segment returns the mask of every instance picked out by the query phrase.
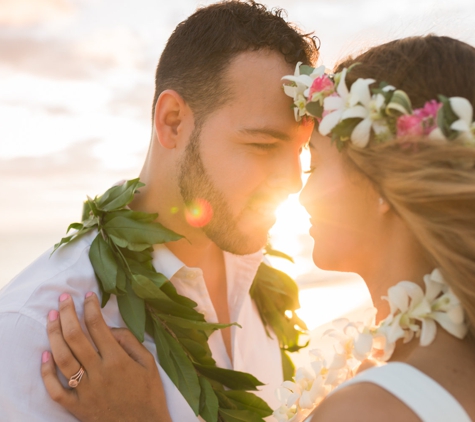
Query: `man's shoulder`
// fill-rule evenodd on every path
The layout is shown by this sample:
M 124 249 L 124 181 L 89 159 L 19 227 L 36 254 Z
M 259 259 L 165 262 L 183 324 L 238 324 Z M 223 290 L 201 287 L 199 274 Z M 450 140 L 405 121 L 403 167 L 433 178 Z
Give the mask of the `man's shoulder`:
M 40 318 L 43 323 L 47 310 L 56 308 L 59 295 L 64 291 L 73 295 L 77 293 L 85 294 L 89 290 L 97 291 L 97 283 L 92 266 L 89 259 L 89 248 L 97 233 L 94 231 L 85 235 L 58 249 L 55 253 L 51 255 L 52 248 L 45 252 L 22 271 L 0 291 L 0 312 L 19 312 L 36 319 Z

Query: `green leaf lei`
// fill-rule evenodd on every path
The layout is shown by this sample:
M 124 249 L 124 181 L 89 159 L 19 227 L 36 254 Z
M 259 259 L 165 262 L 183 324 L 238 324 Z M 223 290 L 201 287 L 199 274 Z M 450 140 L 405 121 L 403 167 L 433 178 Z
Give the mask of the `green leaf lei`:
M 81 223 L 72 223 L 66 232 L 73 229 L 78 231 L 62 239 L 55 246 L 53 252 L 62 245 L 94 229 L 99 232 L 90 246 L 89 254 L 102 294 L 103 308 L 112 294 L 117 296 L 119 310 L 125 323 L 139 341 L 143 342 L 145 331 L 154 338 L 160 364 L 190 405 L 196 415 L 200 415 L 206 422 L 233 422 L 240 421 L 257 422 L 273 413 L 267 403 L 249 391 L 254 391 L 263 384 L 251 374 L 217 367 L 208 344 L 208 338 L 215 330 L 238 324 L 215 324 L 206 322 L 204 316 L 195 310 L 197 304 L 186 297 L 179 295 L 174 287 L 164 275 L 156 272 L 152 264 L 153 245 L 177 240 L 183 238 L 155 221 L 159 215 L 133 211 L 126 208 L 139 188 L 145 186 L 137 178 L 107 190 L 102 196 L 86 199 Z M 285 379 L 291 379 L 295 370 L 287 352 L 294 352 L 303 347 L 298 344 L 299 336 L 307 327 L 296 315 L 294 311 L 299 308 L 298 289 L 291 277 L 261 262 L 250 292 L 269 336 L 273 333 L 278 338 L 282 353 L 282 362 Z M 268 247 L 266 253 L 290 259 L 285 255 Z

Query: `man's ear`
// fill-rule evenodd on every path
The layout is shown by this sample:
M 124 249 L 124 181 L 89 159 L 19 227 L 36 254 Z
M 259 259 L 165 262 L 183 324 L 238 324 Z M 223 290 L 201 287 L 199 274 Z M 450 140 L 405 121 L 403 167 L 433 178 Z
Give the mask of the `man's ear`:
M 156 103 L 154 119 L 154 127 L 159 141 L 162 146 L 168 149 L 171 149 L 175 148 L 184 129 L 184 120 L 191 111 L 181 96 L 175 90 L 165 90 L 160 95 Z

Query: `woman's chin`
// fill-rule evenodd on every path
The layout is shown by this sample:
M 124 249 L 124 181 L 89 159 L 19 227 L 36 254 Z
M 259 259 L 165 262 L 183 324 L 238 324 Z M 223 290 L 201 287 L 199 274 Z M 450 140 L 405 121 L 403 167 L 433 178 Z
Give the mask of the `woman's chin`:
M 330 257 L 326 254 L 321 254 L 314 250 L 312 257 L 315 265 L 321 270 L 327 271 L 350 272 L 355 272 L 355 269 L 350 268 L 347 262 L 342 262 L 341 259 Z

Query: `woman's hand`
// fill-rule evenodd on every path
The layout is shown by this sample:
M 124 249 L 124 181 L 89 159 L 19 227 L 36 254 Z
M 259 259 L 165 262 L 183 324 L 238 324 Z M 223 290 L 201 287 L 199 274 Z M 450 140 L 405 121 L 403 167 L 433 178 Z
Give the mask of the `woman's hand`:
M 153 355 L 126 329 L 110 329 L 103 319 L 96 294 L 87 293 L 84 307 L 86 327 L 96 347 L 95 349 L 81 328 L 78 320 L 73 301 L 68 294 L 61 295 L 59 305 L 59 313 L 53 309 L 48 315 L 48 335 L 52 352 L 43 352 L 41 372 L 44 383 L 51 398 L 65 408 L 82 422 L 99 421 L 103 422 L 112 421 L 139 421 L 170 422 L 164 391 Z M 64 388 L 58 378 L 55 364 L 67 379 L 76 374 L 80 368 L 84 368 L 84 374 L 76 388 Z

